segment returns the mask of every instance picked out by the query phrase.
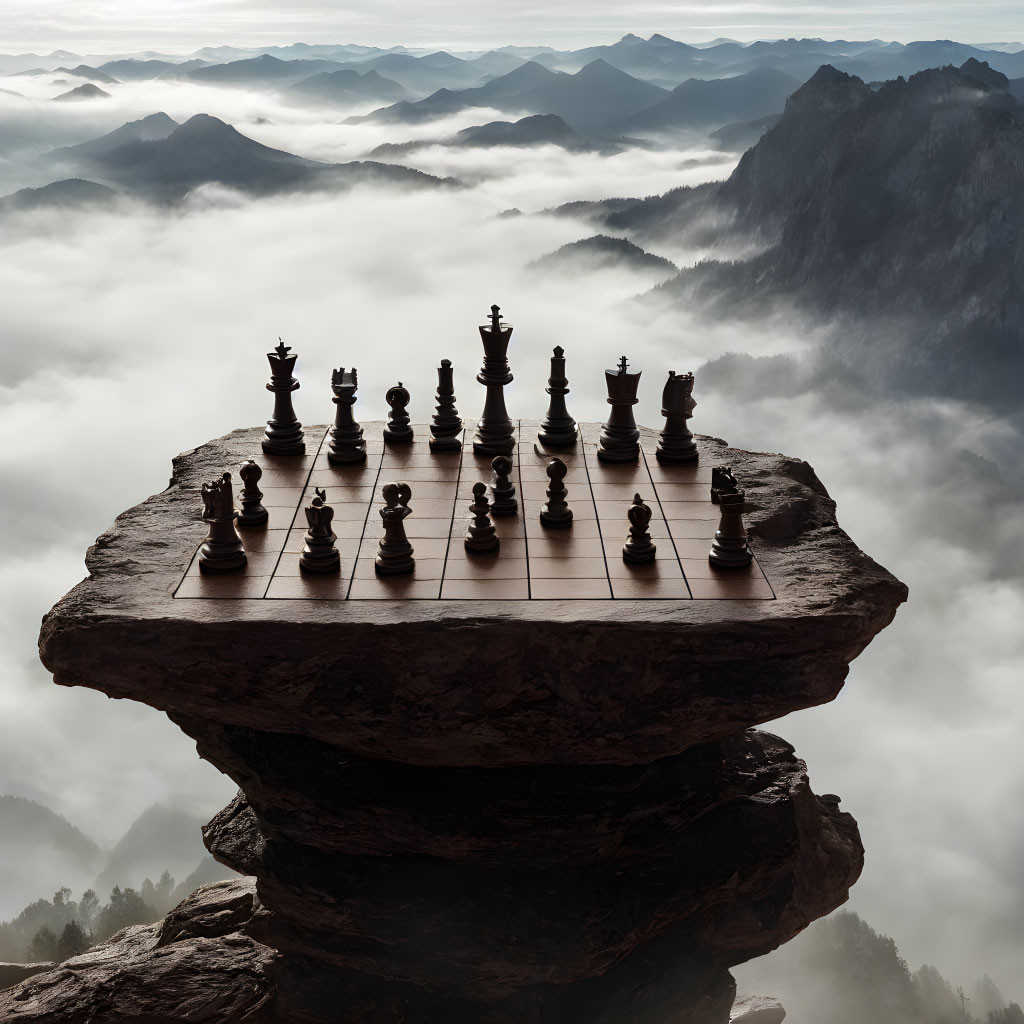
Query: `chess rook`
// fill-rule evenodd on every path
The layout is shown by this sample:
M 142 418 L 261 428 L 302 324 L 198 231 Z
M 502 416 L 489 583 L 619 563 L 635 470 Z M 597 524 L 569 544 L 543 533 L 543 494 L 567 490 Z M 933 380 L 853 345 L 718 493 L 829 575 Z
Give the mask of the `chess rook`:
M 336 406 L 335 422 L 329 433 L 328 460 L 331 465 L 343 465 L 360 463 L 366 460 L 366 443 L 363 437 L 363 430 L 354 419 L 353 408 L 356 401 L 357 379 L 357 372 L 354 367 L 348 373 L 343 367 L 332 371 L 331 386 L 334 396 L 332 400 Z
M 709 561 L 717 567 L 730 568 L 741 568 L 750 564 L 753 556 L 747 542 L 747 535 L 743 520 L 745 494 L 742 489 L 731 493 L 719 493 L 719 502 L 721 513 L 720 523 L 709 553 Z
M 656 547 L 652 542 L 648 531 L 653 512 L 637 492 L 627 513 L 630 524 L 629 536 L 622 550 L 623 561 L 639 564 L 654 561 L 656 554 Z
M 332 528 L 334 509 L 326 503 L 326 492 L 316 487 L 315 495 L 310 504 L 305 510 L 308 528 L 304 536 L 304 545 L 299 557 L 299 567 L 302 572 L 321 575 L 336 573 L 340 570 L 340 557 L 335 545 L 337 539 Z
M 383 432 L 384 439 L 390 443 L 408 443 L 413 440 L 414 434 L 407 409 L 410 398 L 409 392 L 399 380 L 397 386 L 390 388 L 386 394 L 385 399 L 390 408 L 390 414 L 388 422 Z
M 429 445 L 431 452 L 446 451 L 458 451 L 462 448 L 461 434 L 464 426 L 455 405 L 452 362 L 444 358 L 438 368 L 438 383 L 436 397 L 436 411 L 430 425 L 431 436 Z
M 413 548 L 408 540 L 403 522 L 411 512 L 409 505 L 411 490 L 407 483 L 388 483 L 381 489 L 384 506 L 379 511 L 385 533 L 379 542 L 378 551 L 375 560 L 375 571 L 381 575 L 399 575 L 413 572 L 415 564 L 413 556 Z
M 479 330 L 484 349 L 484 363 L 476 379 L 486 387 L 485 405 L 476 429 L 473 448 L 476 455 L 510 455 L 515 447 L 514 428 L 506 409 L 503 388 L 514 379 L 507 360 L 507 350 L 513 328 L 500 320 L 500 306 L 492 305 L 489 325 L 480 325 Z
M 267 354 L 271 372 L 271 379 L 265 387 L 275 395 L 274 413 L 267 424 L 261 450 L 270 455 L 303 455 L 305 451 L 302 427 L 295 414 L 291 394 L 301 386 L 292 373 L 298 354 L 289 355 L 290 347 L 284 345 L 279 337 L 279 344 L 273 352 Z
M 738 484 L 730 466 L 720 466 L 712 468 L 711 484 L 710 489 L 711 501 L 719 505 L 721 494 L 736 493 L 738 489 Z
M 469 507 L 471 518 L 464 539 L 465 550 L 474 553 L 478 553 L 494 551 L 499 547 L 500 541 L 489 515 L 490 509 L 486 496 L 487 487 L 484 483 L 478 482 L 473 485 L 473 502 Z
M 518 511 L 518 502 L 516 496 L 516 489 L 510 478 L 513 467 L 512 459 L 507 456 L 497 456 L 492 461 L 491 466 L 494 476 L 492 491 L 493 499 L 490 505 L 492 515 L 515 515 Z
M 637 391 L 641 372 L 631 373 L 627 372 L 628 363 L 626 357 L 622 355 L 617 370 L 605 370 L 608 393 L 608 404 L 612 407 L 608 421 L 602 426 L 597 453 L 599 461 L 607 463 L 637 462 L 640 454 L 639 435 L 632 408 L 637 402 Z
M 698 461 L 699 453 L 688 425 L 688 421 L 696 404 L 692 397 L 694 378 L 692 373 L 679 375 L 670 370 L 663 394 L 662 415 L 666 417 L 665 425 L 660 434 L 655 454 L 660 462 L 678 464 Z
M 558 528 L 570 526 L 573 519 L 573 512 L 566 502 L 567 490 L 564 483 L 564 479 L 567 473 L 567 465 L 560 459 L 552 457 L 545 471 L 550 482 L 546 492 L 547 500 L 539 515 L 540 521 L 545 527 Z
M 578 435 L 576 421 L 567 411 L 565 397 L 569 392 L 565 369 L 564 349 L 555 346 L 551 360 L 550 376 L 546 390 L 550 397 L 547 413 L 541 422 L 538 438 L 544 445 L 551 447 L 568 447 L 576 444 Z
M 204 506 L 203 518 L 208 526 L 208 535 L 200 548 L 198 561 L 200 570 L 205 573 L 219 573 L 236 571 L 245 567 L 247 560 L 245 550 L 235 527 L 238 514 L 234 507 L 231 473 L 225 471 L 221 478 L 201 487 L 201 494 Z
M 265 524 L 269 518 L 269 513 L 262 503 L 263 494 L 258 487 L 258 483 L 262 476 L 262 470 L 254 460 L 248 460 L 239 468 L 239 475 L 243 483 L 243 488 L 239 496 L 242 508 L 238 516 L 237 525 L 241 527 L 253 527 Z

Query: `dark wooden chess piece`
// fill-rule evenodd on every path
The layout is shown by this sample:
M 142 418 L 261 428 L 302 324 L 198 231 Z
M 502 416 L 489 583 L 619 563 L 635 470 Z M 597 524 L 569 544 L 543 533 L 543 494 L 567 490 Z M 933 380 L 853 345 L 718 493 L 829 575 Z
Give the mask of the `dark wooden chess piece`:
M 546 390 L 550 397 L 548 410 L 541 422 L 538 438 L 545 446 L 556 447 L 568 447 L 576 444 L 578 436 L 576 421 L 568 413 L 565 402 L 565 397 L 569 392 L 565 370 L 564 350 L 560 347 L 555 347 L 552 355 L 549 381 Z
M 622 356 L 617 370 L 605 370 L 608 393 L 608 403 L 612 408 L 608 421 L 602 426 L 597 453 L 599 461 L 608 463 L 638 462 L 640 452 L 639 435 L 632 408 L 638 402 L 637 391 L 641 372 L 631 374 L 627 372 L 627 358 Z
M 567 473 L 567 466 L 563 461 L 557 458 L 552 458 L 546 469 L 546 473 L 549 479 L 549 485 L 546 492 L 547 500 L 540 513 L 540 522 L 546 527 L 555 528 L 566 527 L 572 524 L 573 514 L 566 501 L 567 490 L 564 484 L 564 479 Z
M 414 569 L 413 547 L 408 540 L 403 522 L 411 512 L 409 505 L 411 490 L 407 483 L 387 483 L 382 489 L 382 497 L 385 504 L 379 511 L 384 526 L 384 536 L 379 540 L 378 551 L 375 560 L 375 571 L 382 575 L 397 575 L 411 573 Z
M 279 339 L 279 344 L 273 352 L 267 354 L 271 370 L 271 379 L 265 387 L 275 395 L 274 413 L 267 424 L 261 449 L 268 455 L 301 455 L 305 453 L 302 425 L 295 416 L 291 393 L 300 387 L 292 373 L 298 354 L 289 355 L 290 349 Z
M 390 414 L 388 422 L 383 432 L 384 439 L 391 443 L 407 443 L 413 440 L 414 434 L 407 409 L 410 398 L 409 392 L 399 380 L 397 386 L 390 388 L 386 394 L 385 399 L 390 408 Z
M 461 434 L 464 426 L 455 405 L 452 362 L 447 359 L 443 359 L 438 369 L 438 384 L 436 396 L 436 411 L 430 426 L 432 436 L 428 442 L 431 452 L 446 451 L 458 451 L 462 448 Z
M 335 422 L 329 433 L 328 462 L 332 465 L 346 465 L 364 462 L 366 458 L 366 445 L 362 429 L 354 419 L 353 408 L 356 401 L 357 379 L 357 370 L 353 368 L 347 373 L 343 367 L 332 371 L 331 386 L 335 396 L 332 400 L 336 406 Z
M 696 403 L 692 397 L 694 378 L 692 372 L 678 375 L 673 371 L 669 371 L 668 379 L 663 392 L 662 413 L 666 418 L 665 426 L 661 432 L 655 454 L 659 461 L 674 464 L 691 463 L 698 460 L 699 454 L 687 421 L 691 418 Z
M 622 550 L 622 556 L 625 561 L 631 563 L 646 563 L 654 560 L 656 555 L 656 547 L 652 542 L 648 531 L 653 511 L 642 499 L 639 493 L 636 493 L 627 513 L 630 524 L 629 536 Z
M 491 488 L 493 496 L 490 506 L 491 513 L 495 515 L 515 515 L 518 511 L 518 502 L 516 496 L 516 489 L 510 478 L 513 467 L 512 459 L 507 456 L 497 456 L 492 461 L 491 466 L 494 476 L 494 481 Z
M 720 504 L 720 494 L 735 493 L 738 489 L 738 484 L 730 466 L 712 467 L 711 485 L 710 489 L 711 501 L 716 504 Z
M 490 509 L 486 495 L 487 486 L 483 483 L 478 481 L 473 487 L 474 501 L 468 508 L 472 516 L 464 538 L 464 546 L 467 551 L 476 553 L 494 551 L 499 547 L 500 541 L 489 515 Z
M 480 325 L 479 330 L 484 349 L 484 363 L 476 379 L 487 388 L 483 412 L 477 424 L 473 448 L 476 455 L 510 455 L 515 446 L 514 428 L 506 409 L 503 388 L 514 379 L 507 360 L 507 350 L 513 328 L 500 320 L 500 306 L 492 305 L 489 325 Z
M 243 488 L 240 494 L 240 500 L 242 507 L 238 517 L 237 523 L 239 527 L 253 527 L 265 524 L 269 518 L 269 513 L 262 503 L 263 494 L 258 487 L 258 483 L 262 476 L 262 470 L 254 460 L 248 460 L 239 468 L 239 475 L 243 483 Z
M 730 568 L 741 568 L 750 564 L 754 556 L 747 542 L 747 535 L 743 520 L 745 494 L 742 489 L 731 493 L 720 492 L 719 499 L 721 514 L 720 523 L 709 554 L 709 561 L 717 567 Z
M 317 488 L 310 504 L 305 510 L 308 528 L 304 536 L 304 545 L 298 560 L 301 572 L 321 575 L 335 573 L 340 570 L 340 557 L 335 545 L 337 539 L 332 528 L 334 509 L 326 503 L 326 491 Z
M 234 525 L 238 515 L 234 507 L 231 474 L 225 471 L 221 478 L 201 487 L 201 494 L 204 505 L 203 519 L 209 526 L 208 535 L 199 550 L 199 569 L 206 573 L 219 573 L 240 570 L 246 565 L 247 559 L 243 545 Z

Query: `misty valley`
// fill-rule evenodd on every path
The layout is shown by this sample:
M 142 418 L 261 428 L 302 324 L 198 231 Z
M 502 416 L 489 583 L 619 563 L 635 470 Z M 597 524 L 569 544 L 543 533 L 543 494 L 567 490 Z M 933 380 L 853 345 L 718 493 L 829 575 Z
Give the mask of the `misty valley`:
M 0 275 L 7 347 L 0 476 L 7 499 L 0 574 L 13 599 L 1 625 L 7 714 L 0 720 L 0 958 L 4 962 L 60 961 L 130 925 L 155 922 L 202 884 L 237 877 L 206 854 L 199 829 L 236 791 L 159 712 L 52 682 L 34 650 L 39 618 L 83 573 L 80 555 L 123 509 L 166 487 L 172 455 L 267 417 L 264 353 L 281 340 L 302 350 L 304 374 L 294 402 L 304 424 L 331 422 L 330 368 L 359 366 L 361 419 L 383 419 L 386 390 L 402 377 L 417 424 L 430 418 L 438 352 L 453 361 L 460 404 L 469 406 L 479 357 L 474 325 L 493 302 L 516 322 L 512 415 L 540 417 L 553 345 L 565 347 L 572 412 L 582 422 L 606 418 L 603 368 L 626 352 L 643 377 L 636 420 L 659 423 L 662 366 L 695 373 L 693 430 L 757 452 L 782 451 L 813 464 L 838 505 L 841 526 L 911 588 L 898 622 L 863 654 L 835 706 L 788 715 L 784 725 L 819 792 L 837 791 L 860 825 L 868 860 L 848 904 L 771 954 L 734 969 L 741 995 L 776 994 L 793 1023 L 1024 1024 L 1024 826 L 1021 821 L 1019 665 L 1024 654 L 1024 411 L 1024 206 L 1024 46 L 806 39 L 691 45 L 659 34 L 579 49 L 511 46 L 473 52 L 351 45 L 209 46 L 192 53 L 0 54 Z

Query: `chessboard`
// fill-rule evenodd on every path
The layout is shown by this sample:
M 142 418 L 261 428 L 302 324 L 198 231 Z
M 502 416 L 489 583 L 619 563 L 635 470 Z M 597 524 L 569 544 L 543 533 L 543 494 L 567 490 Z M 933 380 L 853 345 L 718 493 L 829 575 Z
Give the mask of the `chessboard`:
M 645 431 L 638 463 L 606 465 L 596 457 L 600 425 L 580 424 L 580 442 L 573 448 L 550 451 L 568 466 L 565 484 L 574 519 L 570 527 L 552 529 L 542 525 L 539 515 L 546 498 L 548 455 L 535 451 L 536 422 L 518 421 L 512 478 L 519 503 L 518 514 L 492 517 L 501 545 L 495 553 L 469 553 L 463 542 L 475 482 L 492 483 L 491 458 L 473 455 L 473 424 L 466 425 L 462 451 L 431 453 L 428 426 L 415 424 L 412 443 L 384 443 L 379 424 L 366 424 L 366 462 L 332 467 L 327 458 L 327 429 L 306 435 L 306 456 L 268 456 L 255 449 L 253 456 L 264 471 L 259 484 L 270 519 L 263 527 L 239 529 L 248 556 L 245 568 L 237 573 L 205 574 L 198 569 L 198 549 L 205 533 L 198 513 L 196 551 L 173 596 L 178 599 L 355 601 L 362 600 L 582 601 L 605 600 L 772 600 L 776 595 L 756 559 L 747 568 L 717 569 L 707 559 L 721 513 L 710 497 L 711 464 L 666 465 L 655 458 L 655 438 Z M 412 493 L 405 531 L 414 549 L 415 571 L 405 576 L 378 576 L 374 562 L 381 534 L 381 488 L 388 482 L 407 482 Z M 298 566 L 307 524 L 304 511 L 320 488 L 334 511 L 333 528 L 341 561 L 340 572 L 329 576 L 303 574 Z M 630 530 L 627 512 L 636 493 L 653 509 L 649 533 L 658 550 L 654 561 L 637 565 L 624 561 L 621 550 Z

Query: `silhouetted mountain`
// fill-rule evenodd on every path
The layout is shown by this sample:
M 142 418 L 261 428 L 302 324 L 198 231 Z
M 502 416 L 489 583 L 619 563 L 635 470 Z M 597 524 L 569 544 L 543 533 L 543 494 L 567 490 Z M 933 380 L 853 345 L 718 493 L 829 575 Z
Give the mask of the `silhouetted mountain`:
M 146 60 L 120 59 L 101 64 L 98 70 L 111 76 L 120 81 L 134 81 L 154 79 L 169 71 L 175 69 L 179 66 L 172 62 L 161 60 Z
M 95 176 L 150 198 L 165 200 L 178 199 L 197 186 L 214 182 L 257 194 L 325 188 L 330 189 L 368 182 L 434 186 L 442 183 L 440 179 L 409 168 L 366 162 L 327 164 L 309 160 L 259 144 L 219 119 L 200 113 L 178 127 L 165 138 L 153 141 L 133 141 L 88 159 Z
M 709 133 L 710 138 L 718 149 L 731 152 L 744 151 L 753 145 L 771 128 L 780 120 L 782 114 L 775 114 L 747 122 L 727 124 Z
M 26 188 L 4 197 L 0 197 L 0 212 L 7 213 L 52 208 L 80 208 L 101 205 L 109 205 L 117 199 L 117 193 L 106 186 L 82 179 L 73 178 L 54 182 L 38 188 Z
M 81 101 L 102 98 L 110 98 L 110 94 L 93 84 L 87 83 L 54 97 L 54 101 Z
M 556 115 L 531 115 L 515 122 L 497 121 L 464 129 L 458 132 L 452 141 L 453 145 L 469 147 L 486 147 L 499 145 L 528 146 L 551 144 L 573 151 L 586 151 L 598 149 L 598 145 L 572 129 L 564 120 Z
M 1019 404 L 1019 381 L 1024 371 L 1024 210 L 1017 199 L 1024 190 L 1024 113 L 1008 91 L 1008 80 L 983 64 L 933 69 L 875 89 L 827 65 L 789 99 L 783 117 L 743 158 L 727 182 L 698 189 L 682 189 L 613 210 L 592 207 L 597 222 L 639 238 L 688 237 L 699 244 L 760 243 L 762 254 L 740 263 L 705 262 L 658 289 L 661 297 L 705 303 L 724 312 L 760 312 L 770 302 L 786 296 L 814 318 L 841 318 L 844 326 L 833 335 L 834 351 L 885 385 L 982 399 L 992 405 Z
M 87 79 L 105 84 L 118 84 L 118 80 L 110 75 L 87 65 L 81 64 L 74 68 L 58 67 L 56 71 Z
M 154 141 L 166 138 L 178 127 L 178 123 L 162 111 L 136 121 L 126 123 L 108 134 L 77 145 L 56 149 L 47 154 L 47 159 L 63 161 L 95 156 L 107 153 L 127 143 L 135 141 Z
M 972 58 L 1010 77 L 1024 75 L 1024 54 L 984 50 L 977 47 L 948 40 L 911 42 L 901 49 L 864 53 L 852 58 L 831 61 L 837 68 L 870 81 L 894 79 L 899 76 L 907 77 L 926 69 L 962 64 Z
M 329 103 L 376 102 L 394 102 L 408 95 L 404 87 L 372 70 L 361 74 L 356 70 L 342 70 L 320 73 L 291 86 L 289 90 L 294 95 Z
M 486 54 L 474 60 L 465 60 L 446 53 L 437 53 L 418 58 L 408 54 L 391 52 L 379 55 L 357 63 L 351 62 L 341 65 L 346 68 L 362 72 L 374 70 L 383 76 L 400 84 L 414 97 L 421 98 L 441 89 L 463 89 L 477 86 L 490 75 L 504 73 L 511 68 L 501 66 Z M 513 60 L 513 65 L 521 62 L 504 55 L 496 55 L 499 62 Z
M 362 118 L 349 119 L 349 123 L 368 120 L 374 123 L 415 123 L 429 120 L 473 107 L 490 107 L 507 111 L 558 115 L 579 132 L 596 135 L 606 134 L 613 124 L 652 105 L 666 96 L 665 90 L 634 78 L 598 59 L 572 75 L 550 71 L 534 61 L 527 62 L 510 72 L 479 87 L 455 92 L 441 90 L 416 103 L 403 102 L 374 112 Z
M 629 270 L 646 274 L 663 279 L 674 275 L 678 269 L 671 261 L 645 251 L 625 238 L 597 235 L 564 245 L 557 250 L 540 257 L 529 264 L 527 269 L 533 272 L 568 272 L 580 274 L 606 269 Z
M 800 84 L 798 80 L 781 72 L 768 68 L 729 78 L 708 80 L 690 79 L 679 86 L 655 105 L 624 120 L 618 126 L 621 131 L 631 133 L 654 133 L 752 120 L 781 112 L 787 98 Z
M 86 885 L 103 863 L 103 853 L 93 841 L 62 817 L 44 806 L 23 798 L 6 795 L 0 797 L 0 876 L 0 921 L 21 911 L 27 900 L 41 893 L 50 893 L 63 884 Z
M 267 54 L 255 58 L 197 68 L 187 74 L 187 78 L 202 84 L 227 85 L 254 87 L 271 85 L 275 87 L 299 82 L 319 73 L 339 70 L 339 64 L 335 61 L 319 59 L 284 61 Z

